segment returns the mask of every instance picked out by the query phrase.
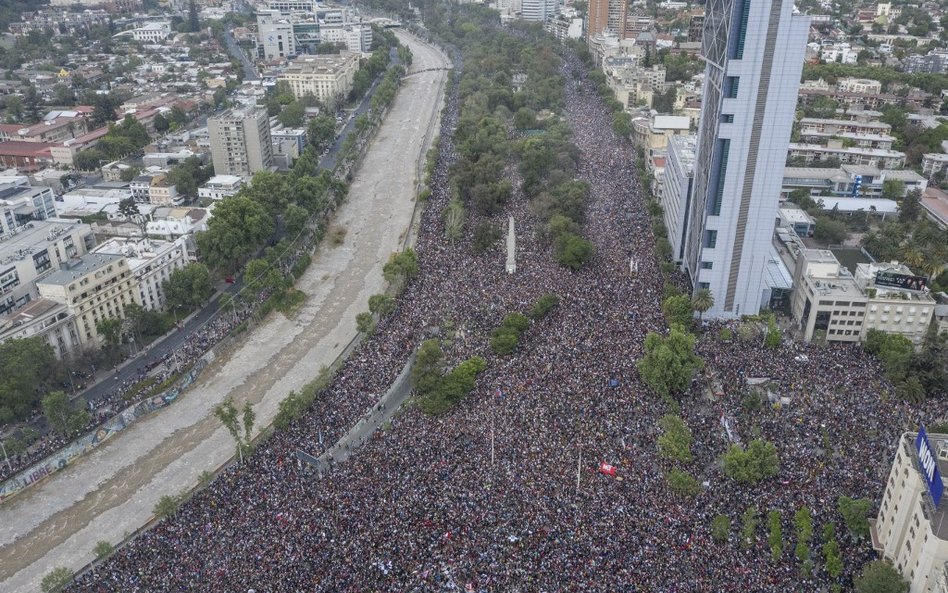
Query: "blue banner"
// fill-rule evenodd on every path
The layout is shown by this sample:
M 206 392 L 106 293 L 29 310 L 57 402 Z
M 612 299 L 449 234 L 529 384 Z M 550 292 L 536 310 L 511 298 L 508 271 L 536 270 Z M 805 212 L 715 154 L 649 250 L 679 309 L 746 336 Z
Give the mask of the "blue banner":
M 926 481 L 935 506 L 937 507 L 943 494 L 944 486 L 942 482 L 938 465 L 938 459 L 936 453 L 932 448 L 927 436 L 924 426 L 920 425 L 918 435 L 915 442 L 916 449 L 918 454 L 919 468 Z

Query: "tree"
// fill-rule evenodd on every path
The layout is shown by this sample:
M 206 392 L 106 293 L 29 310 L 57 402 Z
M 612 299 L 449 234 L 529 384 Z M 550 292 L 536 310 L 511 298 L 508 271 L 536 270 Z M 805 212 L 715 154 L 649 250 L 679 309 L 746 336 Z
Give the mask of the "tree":
M 692 437 L 691 431 L 679 416 L 669 414 L 660 418 L 659 425 L 664 433 L 658 437 L 658 444 L 660 453 L 663 457 L 681 462 L 691 461 L 692 457 L 691 451 Z
M 213 295 L 214 289 L 208 268 L 204 264 L 193 262 L 181 268 L 174 269 L 162 286 L 165 296 L 167 310 L 174 310 L 180 308 L 188 311 L 201 306 Z
M 719 542 L 724 542 L 728 540 L 730 534 L 731 522 L 728 515 L 720 514 L 715 516 L 711 524 L 711 532 L 713 539 Z
M 266 207 L 272 217 L 276 217 L 284 211 L 290 201 L 290 193 L 285 176 L 272 171 L 261 171 L 254 174 L 249 186 L 242 189 L 241 193 Z
M 506 329 L 500 328 L 495 330 L 490 339 L 490 347 L 495 354 L 502 355 L 507 355 L 512 353 L 516 348 L 519 338 L 516 332 Z
M 474 230 L 472 244 L 473 251 L 478 254 L 483 253 L 491 249 L 501 237 L 502 232 L 488 221 L 482 221 Z
M 699 323 L 702 318 L 704 313 L 711 309 L 714 304 L 714 298 L 709 288 L 701 288 L 694 296 L 691 304 L 693 309 L 699 312 Z
M 367 335 L 373 334 L 376 327 L 376 322 L 374 316 L 369 312 L 361 312 L 356 315 L 357 332 Z
M 855 499 L 845 496 L 840 496 L 837 500 L 837 508 L 844 521 L 844 523 L 852 534 L 858 538 L 866 538 L 869 534 L 869 525 L 867 517 L 871 509 L 872 504 L 870 500 L 865 498 Z
M 320 115 L 310 120 L 307 130 L 307 141 L 319 152 L 328 147 L 335 139 L 336 125 L 334 118 L 328 115 Z
M 391 255 L 389 260 L 383 267 L 383 275 L 385 279 L 399 290 L 403 287 L 405 282 L 418 274 L 418 264 L 417 255 L 411 247 L 405 250 Z
M 82 430 L 91 420 L 89 413 L 80 405 L 74 405 L 63 391 L 54 391 L 46 395 L 42 400 L 42 407 L 44 416 L 52 429 L 63 437 L 70 437 Z
M 920 199 L 921 195 L 918 190 L 913 190 L 905 195 L 899 206 L 899 217 L 901 221 L 917 221 L 921 215 Z
M 423 342 L 418 351 L 410 373 L 413 386 L 420 394 L 426 394 L 430 392 L 437 386 L 444 371 L 444 354 L 437 339 L 430 339 Z
M 888 560 L 876 560 L 866 564 L 859 576 L 854 579 L 855 592 L 860 593 L 906 593 L 909 589 L 910 583 L 904 579 L 892 566 Z
M 537 128 L 536 114 L 533 110 L 526 107 L 522 107 L 514 114 L 514 127 L 521 131 L 533 129 Z
M 737 444 L 732 445 L 723 457 L 724 472 L 729 477 L 740 483 L 756 484 L 765 479 L 775 476 L 779 470 L 779 459 L 777 455 L 776 448 L 771 442 L 756 439 L 750 442 L 746 450 Z
M 782 553 L 782 542 L 783 544 L 782 534 L 781 513 L 777 510 L 771 510 L 768 514 L 768 545 L 771 550 L 771 555 L 773 560 L 779 560 Z
M 781 335 L 774 319 L 772 315 L 768 320 L 768 329 L 765 335 L 764 342 L 764 346 L 771 349 L 775 349 L 781 344 Z
M 106 540 L 101 540 L 96 543 L 93 549 L 93 551 L 97 559 L 103 559 L 111 555 L 114 551 L 114 547 L 111 543 Z
M 536 302 L 528 313 L 528 316 L 532 319 L 536 320 L 545 316 L 554 308 L 559 304 L 559 297 L 554 294 L 548 293 L 541 296 Z
M 885 199 L 894 200 L 902 199 L 906 192 L 906 188 L 905 183 L 901 180 L 896 180 L 888 179 L 883 182 L 882 192 L 881 197 Z
M 840 244 L 849 237 L 849 233 L 845 223 L 826 216 L 818 216 L 816 219 L 816 224 L 813 236 L 815 240 L 825 244 Z
M 284 224 L 287 235 L 293 237 L 298 235 L 306 228 L 310 215 L 309 211 L 305 208 L 296 204 L 289 204 L 284 211 Z
M 368 298 L 368 306 L 371 313 L 380 317 L 384 317 L 392 313 L 395 308 L 395 302 L 393 298 L 385 294 L 374 294 Z
M 122 342 L 122 333 L 123 323 L 121 319 L 113 318 L 103 318 L 96 325 L 96 329 L 102 338 L 105 348 L 113 358 L 117 354 Z
M 0 344 L 0 424 L 27 417 L 34 410 L 42 392 L 56 380 L 56 375 L 49 370 L 54 367 L 56 360 L 52 347 L 40 337 L 23 339 L 12 339 Z
M 73 163 L 76 169 L 83 171 L 91 171 L 97 169 L 105 159 L 105 155 L 101 152 L 95 149 L 88 149 L 79 152 L 73 156 Z
M 757 507 L 749 506 L 742 515 L 741 530 L 742 547 L 748 548 L 754 543 L 756 529 L 759 523 L 758 512 Z
M 197 234 L 196 241 L 205 261 L 209 268 L 224 273 L 233 273 L 244 260 L 258 249 L 263 242 L 274 231 L 274 220 L 265 206 L 246 196 L 237 195 L 219 203 L 215 209 L 206 231 Z
M 662 304 L 662 310 L 670 326 L 676 324 L 686 328 L 690 328 L 693 322 L 693 310 L 692 301 L 685 295 L 674 295 L 665 299 Z
M 156 518 L 161 519 L 173 515 L 176 511 L 181 502 L 179 497 L 170 495 L 162 495 L 156 503 L 154 507 L 153 512 Z
M 595 253 L 595 248 L 586 240 L 579 236 L 572 233 L 563 233 L 556 242 L 556 258 L 559 263 L 575 271 L 579 269 L 594 257 Z
M 188 25 L 187 30 L 190 32 L 196 32 L 200 31 L 200 24 L 198 12 L 195 0 L 189 0 L 188 11 L 188 19 L 187 23 Z
M 277 118 L 280 123 L 289 128 L 299 128 L 304 125 L 305 107 L 300 101 L 295 101 L 285 106 L 284 106 Z
M 464 361 L 443 377 L 438 383 L 421 401 L 421 407 L 424 412 L 430 414 L 439 414 L 446 411 L 474 389 L 477 375 L 487 368 L 486 362 L 482 357 L 476 356 Z
M 42 593 L 60 593 L 72 582 L 74 577 L 72 571 L 64 567 L 57 567 L 45 575 L 41 582 L 41 589 Z
M 155 116 L 153 120 L 153 125 L 157 133 L 162 134 L 166 133 L 171 127 L 171 122 L 160 113 Z
M 682 392 L 690 385 L 693 376 L 703 365 L 703 360 L 694 353 L 696 337 L 686 332 L 681 326 L 673 325 L 667 338 L 650 331 L 645 340 L 645 354 L 636 364 L 637 369 L 645 382 L 656 394 L 663 398 Z
M 701 488 L 696 479 L 686 472 L 679 470 L 671 470 L 666 477 L 666 481 L 670 490 L 676 495 L 687 498 L 691 498 L 695 496 L 700 492 Z
M 119 213 L 129 221 L 135 221 L 140 214 L 139 208 L 132 197 L 120 200 L 118 208 Z
M 240 431 L 241 428 L 238 409 L 234 405 L 232 399 L 228 397 L 214 409 L 215 415 L 222 423 L 234 439 L 239 459 L 242 463 L 245 452 L 249 452 L 255 415 L 249 402 L 245 403 L 242 412 L 243 435 Z

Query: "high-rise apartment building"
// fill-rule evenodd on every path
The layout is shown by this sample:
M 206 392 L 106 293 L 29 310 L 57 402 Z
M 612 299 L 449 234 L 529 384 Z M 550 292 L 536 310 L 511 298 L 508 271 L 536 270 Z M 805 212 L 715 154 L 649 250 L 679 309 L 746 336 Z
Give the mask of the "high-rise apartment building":
M 283 59 L 297 54 L 292 22 L 278 10 L 258 10 L 256 15 L 258 30 L 258 43 L 257 50 L 259 58 L 267 60 Z
M 809 17 L 794 13 L 793 0 L 772 0 L 763 3 L 746 0 L 708 0 L 703 35 L 703 54 L 706 60 L 706 76 L 698 136 L 692 205 L 689 216 L 684 263 L 696 291 L 707 287 L 712 293 L 715 305 L 705 316 L 731 318 L 759 312 L 764 294 L 764 272 L 769 253 L 809 27 Z
M 557 0 L 522 0 L 521 5 L 521 18 L 524 20 L 539 22 L 544 22 L 552 18 L 556 12 Z
M 231 109 L 208 119 L 208 131 L 215 174 L 248 177 L 261 170 L 265 170 L 271 166 L 273 159 L 269 120 L 265 109 Z
M 591 0 L 588 5 L 587 20 L 588 18 L 587 39 L 591 39 L 596 35 L 607 29 L 616 34 L 620 39 L 624 37 L 627 15 L 627 0 Z

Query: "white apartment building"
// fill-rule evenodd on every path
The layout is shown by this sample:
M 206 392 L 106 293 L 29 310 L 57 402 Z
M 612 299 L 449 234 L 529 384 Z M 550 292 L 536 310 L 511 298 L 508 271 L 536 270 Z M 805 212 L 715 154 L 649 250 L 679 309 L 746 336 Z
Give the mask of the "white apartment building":
M 95 246 L 95 239 L 92 228 L 88 225 L 66 220 L 31 222 L 19 227 L 12 233 L 0 235 L 0 315 L 8 314 L 40 296 L 35 282 L 53 272 L 65 261 L 85 254 Z
M 818 144 L 790 143 L 788 147 L 788 157 L 793 158 L 801 158 L 807 163 L 838 159 L 841 164 L 866 165 L 883 169 L 895 169 L 902 168 L 905 164 L 906 156 L 904 152 L 884 148 L 844 147 L 841 140 L 829 140 L 825 146 Z
M 113 238 L 96 247 L 92 253 L 124 256 L 135 281 L 140 304 L 146 309 L 159 311 L 163 309 L 166 301 L 163 286 L 174 270 L 185 267 L 191 260 L 189 256 L 184 236 L 171 241 L 165 241 L 150 239 L 141 239 Z
M 909 268 L 899 263 L 861 263 L 856 266 L 855 280 L 860 289 L 868 295 L 863 337 L 871 329 L 904 336 L 917 346 L 922 342 L 933 318 L 936 302 L 930 292 L 924 286 L 924 278 L 913 275 Z M 908 289 L 904 287 L 905 282 L 917 289 Z
M 305 56 L 293 60 L 283 73 L 279 75 L 278 80 L 286 82 L 296 98 L 311 94 L 321 101 L 338 100 L 344 98 L 351 90 L 355 74 L 359 68 L 359 54 L 347 53 Z
M 348 52 L 357 53 L 369 53 L 373 38 L 372 30 L 369 25 L 357 24 L 345 24 L 333 25 L 321 24 L 319 27 L 319 40 L 323 43 L 341 43 L 345 45 Z
M 150 181 L 148 192 L 148 199 L 149 203 L 160 206 L 168 206 L 179 201 L 179 198 L 175 184 L 171 183 L 167 178 L 166 174 L 154 175 Z
M 696 135 L 676 136 L 669 139 L 661 201 L 664 212 L 664 220 L 668 233 L 668 239 L 672 247 L 673 259 L 676 263 L 680 263 L 684 257 L 686 231 L 692 199 L 695 153 L 697 142 Z
M 256 172 L 269 169 L 273 160 L 269 121 L 266 110 L 258 108 L 230 109 L 208 119 L 208 130 L 215 173 L 222 175 L 231 175 L 250 177 Z
M 881 196 L 884 183 L 888 180 L 901 181 L 905 187 L 905 193 L 916 190 L 923 191 L 927 188 L 927 179 L 911 170 L 880 169 L 865 165 L 844 165 L 838 168 L 798 167 L 785 167 L 781 191 L 784 195 L 798 189 L 807 189 L 815 199 L 821 196 L 877 198 Z
M 713 318 L 734 318 L 758 312 L 770 293 L 765 277 L 769 261 L 780 188 L 794 116 L 810 21 L 808 16 L 795 13 L 792 0 L 769 3 L 754 3 L 747 0 L 713 0 L 706 5 L 702 53 L 706 61 L 704 91 L 697 143 L 693 197 L 690 209 L 684 266 L 696 291 L 707 288 L 714 295 L 715 306 L 705 314 Z
M 278 11 L 285 15 L 289 15 L 295 12 L 315 12 L 318 7 L 316 0 L 267 0 L 266 4 L 268 9 Z
M 871 525 L 873 547 L 899 571 L 910 583 L 909 593 L 948 593 L 948 504 L 943 497 L 936 505 L 926 475 L 922 473 L 923 466 L 933 472 L 933 481 L 943 484 L 944 477 L 948 472 L 948 435 L 928 433 L 925 446 L 919 443 L 918 432 L 905 432 L 900 438 L 877 517 Z M 924 466 L 920 462 L 920 450 L 926 461 Z
M 524 20 L 538 22 L 544 22 L 552 18 L 555 13 L 557 4 L 557 0 L 521 0 L 521 18 Z
M 170 36 L 172 31 L 170 22 L 153 22 L 130 30 L 124 31 L 113 36 L 114 37 L 132 37 L 134 40 L 145 43 L 160 43 Z
M 83 347 L 101 346 L 101 337 L 98 332 L 97 324 L 104 319 L 113 318 L 121 319 L 124 315 L 124 307 L 138 300 L 134 281 L 124 256 L 98 254 L 89 254 L 64 262 L 58 270 L 36 283 L 41 296 L 65 305 L 69 313 L 76 318 L 79 340 Z
M 208 198 L 214 200 L 219 200 L 236 195 L 243 185 L 243 180 L 241 177 L 232 175 L 214 175 L 198 189 L 198 196 L 201 198 Z
M 856 134 L 872 134 L 889 135 L 891 131 L 891 125 L 877 121 L 861 121 L 849 119 L 836 119 L 808 118 L 804 117 L 799 122 L 801 135 L 805 136 L 811 134 L 827 134 L 831 135 L 843 133 Z
M 882 90 L 882 82 L 871 79 L 850 78 L 842 78 L 837 81 L 837 91 L 842 92 L 870 94 L 881 94 Z
M 55 199 L 52 189 L 46 186 L 34 186 L 30 184 L 28 176 L 0 176 L 0 239 L 30 221 L 35 220 L 44 220 L 55 217 Z
M 45 298 L 40 298 L 32 301 L 9 316 L 0 317 L 0 343 L 15 339 L 41 338 L 51 346 L 56 357 L 61 360 L 78 351 L 81 347 L 76 320 L 65 305 Z
M 922 170 L 923 174 L 929 177 L 943 171 L 948 170 L 948 154 L 944 153 L 928 153 L 923 155 L 922 164 Z

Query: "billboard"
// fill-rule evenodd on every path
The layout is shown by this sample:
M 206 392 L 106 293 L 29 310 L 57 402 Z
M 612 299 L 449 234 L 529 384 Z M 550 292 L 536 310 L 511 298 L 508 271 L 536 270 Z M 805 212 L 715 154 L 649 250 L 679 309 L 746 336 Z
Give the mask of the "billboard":
M 937 456 L 928 440 L 924 427 L 920 425 L 918 435 L 916 439 L 915 444 L 918 455 L 919 468 L 926 481 L 935 506 L 937 507 L 940 501 L 944 488 L 938 467 Z
M 879 286 L 888 286 L 903 289 L 921 291 L 926 287 L 927 282 L 927 278 L 923 276 L 916 276 L 903 274 L 887 271 L 879 271 L 876 275 L 875 284 Z

